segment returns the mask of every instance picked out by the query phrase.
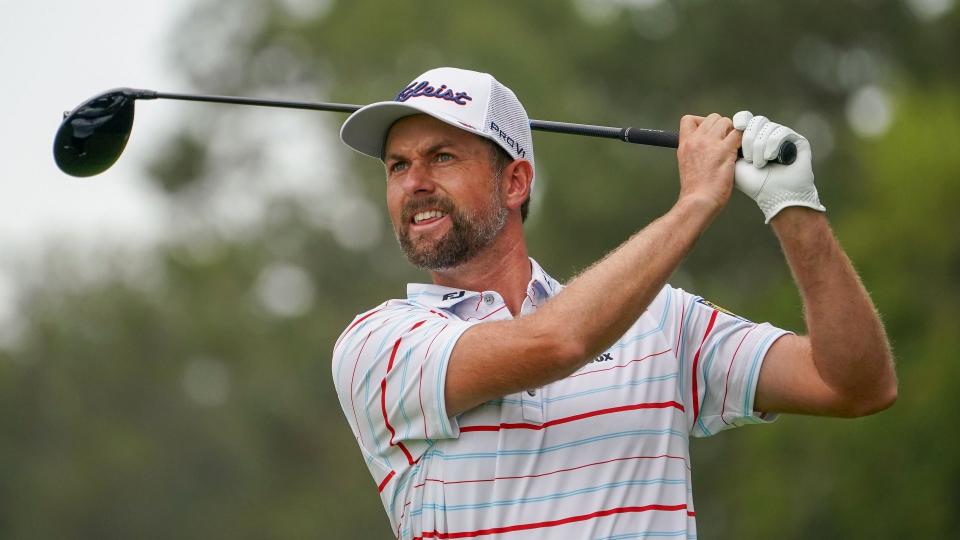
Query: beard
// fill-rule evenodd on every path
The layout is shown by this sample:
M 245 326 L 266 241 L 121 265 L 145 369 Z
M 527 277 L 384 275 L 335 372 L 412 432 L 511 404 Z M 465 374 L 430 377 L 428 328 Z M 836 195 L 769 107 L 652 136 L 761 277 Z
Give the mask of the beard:
M 468 261 L 489 246 L 506 223 L 508 211 L 501 202 L 499 182 L 494 182 L 495 189 L 487 205 L 474 213 L 468 213 L 457 209 L 449 199 L 435 195 L 409 201 L 403 209 L 399 226 L 395 227 L 395 234 L 402 250 L 410 262 L 421 269 L 439 271 L 456 267 Z M 451 219 L 451 228 L 439 238 L 433 239 L 422 237 L 415 240 L 410 238 L 409 229 L 412 218 L 416 213 L 433 208 L 439 209 Z

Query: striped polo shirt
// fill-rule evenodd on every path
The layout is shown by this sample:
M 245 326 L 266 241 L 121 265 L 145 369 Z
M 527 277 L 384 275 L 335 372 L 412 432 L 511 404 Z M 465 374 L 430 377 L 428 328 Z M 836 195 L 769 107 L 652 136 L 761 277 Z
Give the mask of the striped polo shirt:
M 786 331 L 744 320 L 680 289 L 665 286 L 637 322 L 607 350 L 564 379 L 484 403 L 451 419 L 446 415 L 444 394 L 446 367 L 459 336 L 474 324 L 513 318 L 496 291 L 468 291 L 427 284 L 409 284 L 407 299 L 388 301 L 354 319 L 334 346 L 332 371 L 340 403 L 376 485 L 396 537 L 405 539 L 496 538 L 523 540 L 549 537 L 610 539 L 697 537 L 688 446 L 689 436 L 708 436 L 728 428 L 772 419 L 752 411 L 760 366 L 770 345 Z M 532 275 L 520 316 L 533 312 L 563 288 L 531 259 Z

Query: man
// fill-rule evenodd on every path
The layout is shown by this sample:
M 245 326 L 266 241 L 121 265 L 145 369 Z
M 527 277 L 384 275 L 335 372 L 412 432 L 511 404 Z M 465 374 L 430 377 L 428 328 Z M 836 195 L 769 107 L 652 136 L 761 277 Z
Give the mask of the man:
M 869 298 L 831 231 L 815 190 L 808 142 L 787 128 L 745 112 L 736 114 L 737 124 L 716 114 L 681 119 L 678 155 L 680 193 L 675 206 L 564 287 L 528 257 L 522 227 L 536 172 L 528 117 L 514 94 L 488 74 L 442 67 L 420 75 L 392 101 L 365 106 L 344 123 L 340 138 L 354 149 L 385 161 L 387 205 L 400 245 L 413 264 L 429 270 L 434 284 L 409 284 L 407 299 L 391 300 L 355 318 L 334 346 L 332 370 L 340 401 L 378 489 L 396 536 L 403 538 L 628 538 L 696 535 L 688 447 L 688 435 L 707 436 L 732 426 L 769 421 L 780 412 L 836 416 L 863 416 L 891 406 L 896 396 L 896 381 L 885 333 Z M 728 200 L 734 184 L 757 201 L 779 239 L 803 299 L 808 337 L 749 322 L 665 282 Z M 799 156 L 793 165 L 766 164 L 787 139 L 796 143 Z M 742 139 L 744 159 L 736 160 Z

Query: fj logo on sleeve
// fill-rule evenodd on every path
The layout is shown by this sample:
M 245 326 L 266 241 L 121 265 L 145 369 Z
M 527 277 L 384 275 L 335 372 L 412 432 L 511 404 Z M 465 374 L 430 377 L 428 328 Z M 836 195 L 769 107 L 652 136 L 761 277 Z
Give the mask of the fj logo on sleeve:
M 448 293 L 443 295 L 442 300 L 444 301 L 461 298 L 465 295 L 465 291 L 458 291 L 456 292 Z
M 753 322 L 743 317 L 730 311 L 718 305 L 704 299 L 700 297 L 697 302 L 709 308 L 714 309 L 720 312 L 736 318 L 741 320 L 745 322 Z

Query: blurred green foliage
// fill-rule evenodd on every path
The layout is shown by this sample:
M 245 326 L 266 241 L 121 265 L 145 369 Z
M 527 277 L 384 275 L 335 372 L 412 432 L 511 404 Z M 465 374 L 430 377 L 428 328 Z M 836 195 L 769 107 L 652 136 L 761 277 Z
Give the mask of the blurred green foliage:
M 842 420 L 793 417 L 693 444 L 698 522 L 705 538 L 948 538 L 960 536 L 960 443 L 949 427 L 955 381 L 959 380 L 960 226 L 954 215 L 960 169 L 960 71 L 946 58 L 960 47 L 960 11 L 933 1 L 804 3 L 592 0 L 483 4 L 277 0 L 210 0 L 194 8 L 177 31 L 173 55 L 197 91 L 363 103 L 390 98 L 409 78 L 433 66 L 452 65 L 488 71 L 517 92 L 533 118 L 674 129 L 681 114 L 750 108 L 811 132 L 819 190 L 837 230 L 885 319 L 899 361 L 900 399 L 895 408 L 873 418 Z M 287 135 L 265 117 L 214 107 L 193 109 L 149 169 L 170 201 L 170 239 L 137 254 L 101 253 L 93 264 L 60 249 L 23 279 L 19 336 L 0 351 L 0 538 L 387 538 L 388 523 L 335 396 L 328 369 L 332 343 L 355 313 L 404 293 L 404 283 L 427 279 L 402 260 L 384 215 L 381 168 L 338 145 L 326 150 L 342 117 L 302 113 L 307 130 Z M 555 276 L 567 279 L 667 209 L 677 195 L 676 169 L 672 152 L 568 136 L 537 134 L 538 192 L 527 229 L 532 254 Z M 747 316 L 803 331 L 799 301 L 775 240 L 751 201 L 737 195 L 672 280 Z M 318 155 L 297 163 L 270 158 L 270 148 L 290 148 L 305 132 Z M 251 218 L 228 227 L 217 219 L 252 203 L 261 205 Z M 269 193 L 262 186 L 306 177 L 293 192 Z M 868 137 L 859 123 L 881 123 Z

